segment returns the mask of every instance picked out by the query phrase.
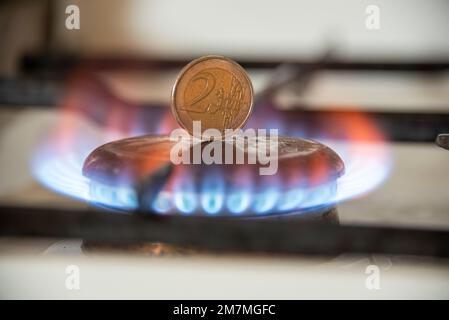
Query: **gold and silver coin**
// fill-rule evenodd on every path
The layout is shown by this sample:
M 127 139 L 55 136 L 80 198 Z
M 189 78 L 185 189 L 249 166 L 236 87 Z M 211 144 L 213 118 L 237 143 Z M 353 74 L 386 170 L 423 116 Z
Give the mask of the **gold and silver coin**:
M 221 56 L 205 56 L 191 62 L 182 70 L 173 87 L 171 104 L 173 113 L 178 123 L 192 135 L 196 135 L 193 129 L 194 120 L 201 124 L 201 134 L 207 129 L 218 129 L 224 136 L 226 128 L 235 131 L 243 127 L 251 113 L 253 105 L 253 90 L 251 82 L 245 70 L 236 62 Z

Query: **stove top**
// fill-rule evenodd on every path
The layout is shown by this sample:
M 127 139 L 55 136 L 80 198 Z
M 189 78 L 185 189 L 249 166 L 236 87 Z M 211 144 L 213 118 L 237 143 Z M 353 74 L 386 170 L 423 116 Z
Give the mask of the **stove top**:
M 125 219 L 140 221 L 145 214 L 151 225 L 162 219 L 168 224 L 157 225 L 170 230 L 171 219 L 183 218 L 190 219 L 189 228 L 198 222 L 197 218 L 210 218 L 204 228 L 234 219 L 231 230 L 238 225 L 247 223 L 248 212 L 257 213 L 256 207 L 262 208 L 261 214 L 254 214 L 256 225 L 268 215 L 270 228 L 277 229 L 274 234 L 279 237 L 287 226 L 273 224 L 279 213 L 286 213 L 285 225 L 295 221 L 290 232 L 293 236 L 306 216 L 317 217 L 332 231 L 311 227 L 319 238 L 325 234 L 335 241 L 346 236 L 355 237 L 360 233 L 373 236 L 366 247 L 356 249 L 347 247 L 324 251 L 372 252 L 376 250 L 390 252 L 387 246 L 381 248 L 375 244 L 380 233 L 390 236 L 390 227 L 395 231 L 391 235 L 403 234 L 395 228 L 412 227 L 421 241 L 435 241 L 435 248 L 402 247 L 403 252 L 417 252 L 421 254 L 445 255 L 444 247 L 439 245 L 446 235 L 438 233 L 449 227 L 449 222 L 445 213 L 446 171 L 442 170 L 447 156 L 446 152 L 432 143 L 437 134 L 449 131 L 449 120 L 440 111 L 427 113 L 399 110 L 388 112 L 355 105 L 314 107 L 310 108 L 300 104 L 281 105 L 286 93 L 279 91 L 280 100 L 270 92 L 258 97 L 254 116 L 248 125 L 257 128 L 278 128 L 281 135 L 314 139 L 330 147 L 341 157 L 345 165 L 345 173 L 334 182 L 318 185 L 316 190 L 285 189 L 285 178 L 273 182 L 265 189 L 242 175 L 240 189 L 221 188 L 225 176 L 201 175 L 192 188 L 187 184 L 192 179 L 181 179 L 177 189 L 163 190 L 143 189 L 146 196 L 142 198 L 140 190 L 97 181 L 82 174 L 83 163 L 91 151 L 106 142 L 152 132 L 159 135 L 169 132 L 175 125 L 163 100 L 157 103 L 139 102 L 126 93 L 126 87 L 121 87 L 123 75 L 129 80 L 131 71 L 115 73 L 98 72 L 82 72 L 65 82 L 58 109 L 45 108 L 9 113 L 14 121 L 4 129 L 7 152 L 3 152 L 6 169 L 15 158 L 13 144 L 15 131 L 27 135 L 26 144 L 26 169 L 20 174 L 10 173 L 26 182 L 35 179 L 46 189 L 33 185 L 32 192 L 20 191 L 24 183 L 12 181 L 5 189 L 18 191 L 3 196 L 3 203 L 31 204 L 34 208 L 50 202 L 61 209 L 50 213 L 66 215 L 64 207 L 77 212 L 72 216 L 75 222 L 79 213 L 83 217 L 91 214 L 96 217 L 96 210 L 106 208 L 106 214 L 116 220 L 116 211 L 135 213 L 131 219 L 128 214 Z M 442 72 L 446 66 L 439 64 L 434 68 L 412 69 L 416 66 L 370 65 L 326 63 L 316 65 L 298 65 L 301 74 L 313 75 L 321 68 L 332 70 L 344 68 L 379 72 L 387 67 L 387 72 Z M 41 231 L 20 225 L 3 232 L 10 234 L 44 234 L 42 230 L 57 236 L 74 236 L 84 238 L 97 232 L 70 231 L 70 225 L 59 231 L 44 225 L 45 220 L 42 215 Z M 11 218 L 14 207 L 5 207 L 3 218 L 13 226 L 23 220 Z M 246 238 L 257 238 L 257 228 L 248 227 Z M 134 235 L 126 241 L 150 240 L 130 231 Z M 175 74 L 169 70 L 163 78 L 160 70 L 155 74 L 163 80 Z M 258 78 L 264 70 L 249 71 L 252 77 Z M 103 221 L 102 215 L 98 220 L 85 218 L 95 226 Z M 304 252 L 313 252 L 314 242 L 306 249 L 294 249 Z M 288 81 L 305 81 L 304 76 L 295 76 Z M 362 225 L 368 232 L 352 229 L 353 225 Z M 99 239 L 107 242 L 113 240 L 99 233 Z M 294 250 L 275 246 L 280 252 Z M 18 207 L 17 211 L 26 214 L 28 209 Z M 158 240 L 174 241 L 165 235 Z M 225 208 L 228 214 L 216 214 Z M 32 159 L 31 173 L 28 164 L 28 159 Z M 264 85 L 256 82 L 256 90 Z M 46 190 L 56 191 L 60 197 Z M 2 108 L 2 113 L 7 115 L 7 109 Z M 85 214 L 77 210 L 88 209 Z M 430 186 L 439 192 L 432 192 Z M 304 206 L 306 199 L 310 205 Z

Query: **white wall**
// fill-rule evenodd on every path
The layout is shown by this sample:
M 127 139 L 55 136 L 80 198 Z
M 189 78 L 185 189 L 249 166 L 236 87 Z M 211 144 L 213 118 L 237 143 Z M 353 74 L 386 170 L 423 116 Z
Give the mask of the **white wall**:
M 215 1 L 195 0 L 134 0 L 130 1 L 114 0 L 78 0 L 65 3 L 79 3 L 81 11 L 81 31 L 67 31 L 64 27 L 64 2 L 58 2 L 61 21 L 57 28 L 59 42 L 65 46 L 91 53 L 119 53 L 148 54 L 179 57 L 213 53 L 244 57 L 308 58 L 320 52 L 331 43 L 337 43 L 339 52 L 350 57 L 429 58 L 449 58 L 449 0 L 361 0 L 331 1 L 318 0 L 312 1 L 296 0 L 219 0 Z M 369 30 L 365 27 L 366 7 L 372 3 L 380 8 L 380 30 Z

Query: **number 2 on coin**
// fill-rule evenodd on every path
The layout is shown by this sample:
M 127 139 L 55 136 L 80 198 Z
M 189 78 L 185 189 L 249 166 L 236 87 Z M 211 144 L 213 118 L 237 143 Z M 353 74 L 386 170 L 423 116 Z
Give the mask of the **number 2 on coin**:
M 204 85 L 200 93 L 190 101 L 187 106 L 183 108 L 186 111 L 201 113 L 205 112 L 209 106 L 207 105 L 202 107 L 196 108 L 195 107 L 198 103 L 204 99 L 212 92 L 215 87 L 216 83 L 215 77 L 211 73 L 207 72 L 201 72 L 197 75 L 191 79 L 189 85 L 193 85 L 193 83 L 200 81 L 204 81 Z

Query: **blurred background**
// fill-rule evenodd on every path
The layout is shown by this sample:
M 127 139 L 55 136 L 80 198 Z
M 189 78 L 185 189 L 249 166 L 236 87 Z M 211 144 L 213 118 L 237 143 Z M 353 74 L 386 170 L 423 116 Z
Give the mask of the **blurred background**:
M 275 2 L 264 0 L 205 2 L 199 0 L 185 1 L 132 0 L 125 2 L 118 0 L 74 1 L 3 1 L 1 14 L 2 50 L 1 69 L 3 74 L 12 74 L 17 71 L 20 57 L 26 53 L 48 50 L 58 53 L 62 52 L 101 57 L 120 56 L 167 59 L 188 59 L 207 54 L 219 54 L 240 59 L 260 61 L 314 59 L 330 46 L 336 46 L 340 59 L 414 61 L 439 61 L 448 57 L 449 47 L 445 31 L 449 28 L 448 14 L 449 4 L 443 0 L 419 1 L 361 1 L 351 0 L 343 4 L 326 1 L 303 1 L 283 0 Z M 81 12 L 81 22 L 79 31 L 65 29 L 66 6 L 76 4 Z M 377 6 L 379 10 L 379 29 L 368 29 L 365 24 L 368 17 L 367 8 L 371 5 Z
M 116 207 L 128 205 L 130 200 L 119 202 L 109 194 L 94 199 L 81 172 L 83 160 L 97 146 L 116 139 L 150 133 L 165 134 L 177 127 L 169 109 L 172 86 L 181 68 L 191 60 L 204 55 L 223 55 L 236 60 L 247 70 L 258 96 L 248 127 L 277 128 L 281 134 L 316 139 L 335 149 L 345 162 L 347 171 L 340 183 L 337 205 L 340 224 L 449 231 L 448 151 L 434 143 L 438 135 L 449 133 L 449 2 L 444 0 L 357 1 L 231 0 L 226 1 L 176 0 L 82 0 L 0 1 L 0 202 L 1 206 L 91 210 L 95 201 Z M 45 239 L 38 241 L 0 237 L 0 297 L 63 297 L 241 298 L 356 297 L 370 298 L 421 297 L 449 298 L 449 269 L 446 259 L 441 260 L 367 254 L 310 261 L 306 258 L 279 261 L 270 257 L 235 260 L 223 258 L 233 273 L 226 272 L 213 257 L 166 257 L 161 260 L 148 260 L 129 256 L 129 252 L 94 262 L 84 256 L 81 240 Z M 61 284 L 68 256 L 87 270 L 89 291 L 69 292 Z M 385 291 L 368 291 L 364 284 L 366 265 L 379 263 L 386 273 Z M 95 281 L 102 269 L 117 273 L 108 259 L 123 267 L 122 279 L 110 292 L 108 280 Z M 187 273 L 175 296 L 172 289 L 178 285 L 163 270 Z M 73 4 L 79 9 L 79 28 L 73 27 Z M 35 268 L 40 276 L 20 278 Z M 257 275 L 247 273 L 248 268 L 260 268 Z M 265 279 L 264 290 L 257 290 L 261 278 Z M 207 283 L 210 278 L 216 279 L 216 286 Z M 323 284 L 317 285 L 323 277 L 330 280 Z M 339 289 L 343 286 L 350 288 L 343 294 Z M 50 290 L 38 290 L 46 284 Z M 308 290 L 298 289 L 304 284 Z

